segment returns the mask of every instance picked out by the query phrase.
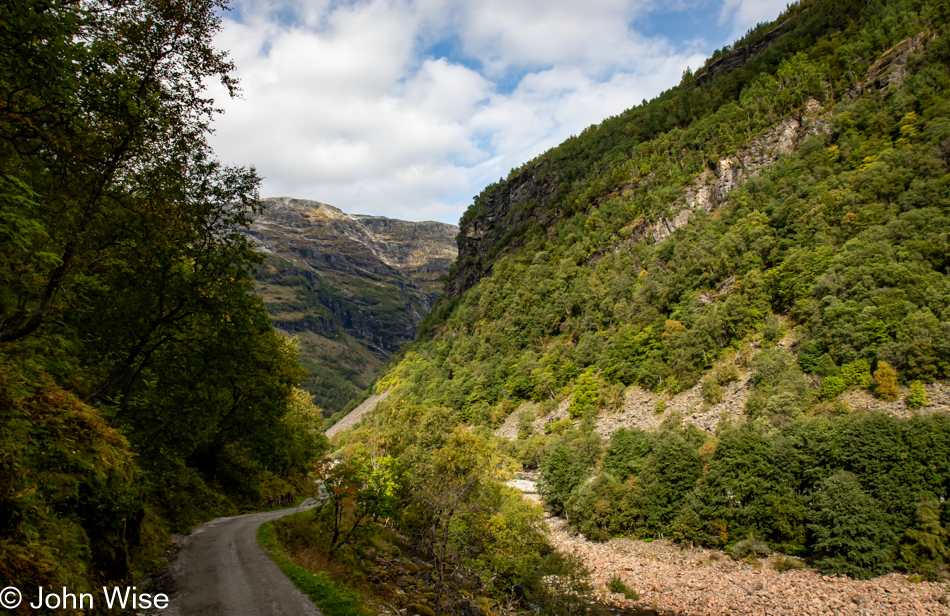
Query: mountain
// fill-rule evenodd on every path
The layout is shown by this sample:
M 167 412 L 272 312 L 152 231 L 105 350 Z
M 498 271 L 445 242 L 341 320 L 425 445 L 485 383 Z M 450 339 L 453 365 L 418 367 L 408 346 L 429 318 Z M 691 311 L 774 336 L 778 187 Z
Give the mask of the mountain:
M 336 413 L 367 387 L 378 369 L 400 348 L 415 337 L 419 324 L 442 290 L 442 278 L 457 255 L 455 240 L 457 226 L 435 222 L 408 222 L 375 216 L 349 215 L 330 205 L 313 201 L 283 197 L 264 200 L 265 212 L 256 218 L 248 231 L 267 258 L 257 273 L 255 290 L 264 300 L 275 327 L 298 338 L 302 361 L 311 373 L 303 387 L 314 395 L 314 402 L 328 414 Z
M 589 536 L 668 537 L 726 549 L 750 536 L 788 554 L 804 555 L 822 570 L 861 578 L 897 569 L 935 574 L 948 552 L 950 466 L 933 464 L 950 450 L 950 274 L 950 34 L 947 2 L 812 0 L 792 5 L 776 22 L 756 27 L 656 99 L 593 125 L 483 190 L 460 220 L 459 255 L 442 297 L 400 359 L 377 381 L 376 392 L 392 391 L 373 417 L 374 429 L 404 406 L 441 410 L 444 421 L 515 439 L 498 446 L 528 467 L 540 467 L 544 503 Z M 335 437 L 340 444 L 370 437 L 369 421 Z M 921 540 L 928 532 L 941 547 L 927 557 Z M 848 515 L 834 513 L 857 494 L 860 501 Z

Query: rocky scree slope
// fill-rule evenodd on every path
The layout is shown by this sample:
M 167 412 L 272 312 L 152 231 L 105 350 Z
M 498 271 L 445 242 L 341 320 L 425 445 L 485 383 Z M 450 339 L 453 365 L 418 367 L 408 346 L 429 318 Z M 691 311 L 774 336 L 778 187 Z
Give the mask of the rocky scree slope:
M 315 397 L 315 402 L 328 414 L 336 412 L 365 389 L 380 366 L 416 334 L 420 322 L 442 290 L 441 276 L 445 275 L 456 256 L 456 226 L 437 222 L 410 222 L 375 216 L 350 215 L 332 206 L 315 201 L 283 197 L 263 200 L 266 208 L 247 231 L 267 256 L 256 277 L 256 292 L 262 296 L 276 328 L 298 337 L 303 364 L 312 372 L 305 386 Z

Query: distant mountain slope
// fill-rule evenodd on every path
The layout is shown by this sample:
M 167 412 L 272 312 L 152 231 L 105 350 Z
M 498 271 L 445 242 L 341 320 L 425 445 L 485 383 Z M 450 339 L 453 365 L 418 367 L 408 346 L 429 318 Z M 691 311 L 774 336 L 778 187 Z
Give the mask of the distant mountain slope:
M 256 277 L 256 290 L 263 298 L 276 328 L 299 337 L 302 360 L 312 373 L 304 387 L 315 395 L 315 403 L 329 413 L 338 411 L 368 385 L 378 368 L 415 335 L 419 324 L 442 290 L 441 278 L 456 257 L 456 226 L 437 222 L 409 222 L 379 217 L 347 214 L 332 206 L 314 201 L 282 197 L 265 200 L 266 212 L 256 219 L 248 232 L 268 256 Z

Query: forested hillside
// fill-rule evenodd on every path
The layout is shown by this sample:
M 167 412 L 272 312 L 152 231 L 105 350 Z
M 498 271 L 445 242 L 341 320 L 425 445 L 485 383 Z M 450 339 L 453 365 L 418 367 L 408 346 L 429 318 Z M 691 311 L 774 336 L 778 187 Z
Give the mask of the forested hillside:
M 339 443 L 371 442 L 398 453 L 402 447 L 370 428 L 419 408 L 440 409 L 446 421 L 467 425 L 487 440 L 506 419 L 516 418 L 520 438 L 498 447 L 527 466 L 540 466 L 544 502 L 593 539 L 622 534 L 690 542 L 748 552 L 761 545 L 805 558 L 822 570 L 863 577 L 900 569 L 936 576 L 949 557 L 950 417 L 927 400 L 950 375 L 950 4 L 940 0 L 847 1 L 807 0 L 791 6 L 774 24 L 762 24 L 659 97 L 595 125 L 518 169 L 477 197 L 460 222 L 459 257 L 442 298 L 424 324 L 418 341 L 403 351 L 375 388 L 394 391 L 363 426 L 344 434 Z M 738 416 L 705 420 L 708 431 L 685 425 L 665 404 L 695 386 L 702 396 L 693 413 L 707 413 L 740 378 L 748 389 Z M 621 429 L 605 440 L 594 429 L 605 416 L 621 412 L 630 392 L 645 392 L 656 398 L 657 430 Z M 841 395 L 864 395 L 867 404 L 849 406 Z M 878 411 L 899 402 L 903 419 Z
M 77 594 L 110 581 L 139 579 L 165 546 L 167 534 L 218 514 L 288 502 L 298 493 L 321 440 L 319 415 L 306 394 L 293 388 L 302 376 L 295 349 L 273 330 L 261 300 L 253 294 L 252 274 L 262 258 L 242 231 L 258 208 L 255 170 L 221 166 L 206 142 L 214 106 L 203 90 L 210 79 L 234 88 L 229 60 L 209 44 L 218 27 L 220 1 L 193 2 L 12 0 L 0 8 L 0 579 L 23 589 L 64 587 Z

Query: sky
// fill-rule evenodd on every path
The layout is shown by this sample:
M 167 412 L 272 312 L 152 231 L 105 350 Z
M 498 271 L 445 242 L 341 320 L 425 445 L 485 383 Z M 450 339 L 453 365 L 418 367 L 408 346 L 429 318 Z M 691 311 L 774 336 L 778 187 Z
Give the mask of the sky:
M 215 47 L 229 51 L 241 89 L 241 97 L 232 99 L 216 84 L 208 88 L 223 113 L 215 118 L 210 141 L 220 159 L 227 164 L 254 166 L 262 177 L 261 196 L 288 196 L 326 202 L 350 213 L 455 223 L 484 187 L 590 125 L 617 114 L 679 83 L 684 69 L 698 67 L 716 49 L 734 41 L 759 22 L 774 20 L 789 0 L 324 0 L 235 0 L 223 17 Z

